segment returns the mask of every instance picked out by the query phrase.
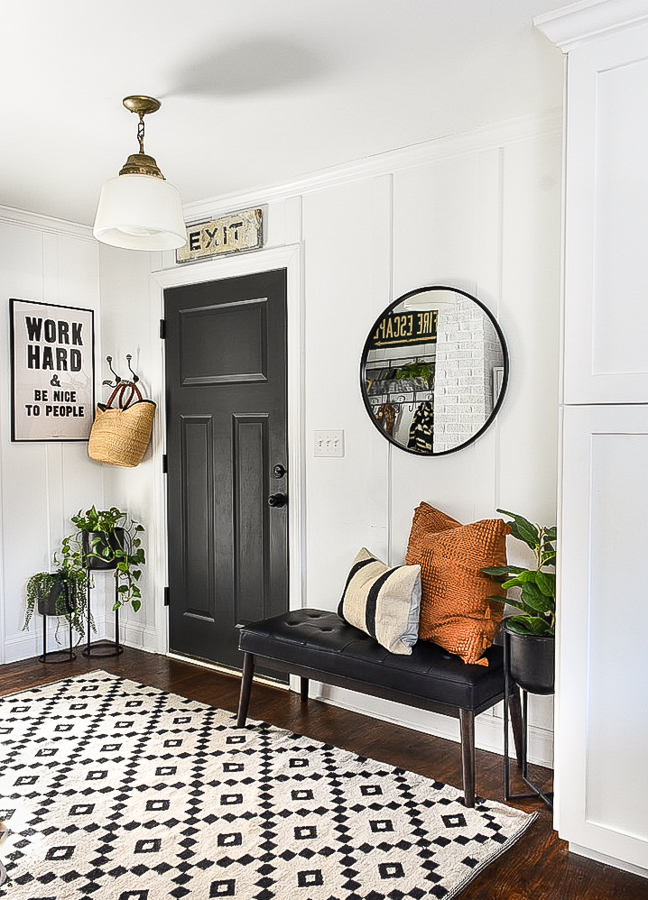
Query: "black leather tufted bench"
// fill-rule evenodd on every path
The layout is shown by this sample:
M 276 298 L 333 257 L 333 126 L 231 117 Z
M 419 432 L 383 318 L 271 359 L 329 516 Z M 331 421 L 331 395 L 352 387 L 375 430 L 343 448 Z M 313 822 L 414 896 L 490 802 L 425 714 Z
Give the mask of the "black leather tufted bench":
M 466 665 L 461 659 L 426 641 L 418 641 L 410 656 L 392 654 L 363 632 L 347 624 L 334 612 L 312 609 L 301 609 L 246 625 L 240 630 L 239 649 L 244 652 L 243 670 L 237 724 L 245 725 L 251 692 L 255 661 L 259 660 L 268 668 L 300 676 L 302 701 L 307 701 L 309 679 L 353 690 L 459 718 L 460 722 L 464 799 L 467 807 L 475 806 L 475 769 L 474 720 L 476 715 L 495 705 L 504 697 L 503 653 L 501 647 L 492 646 L 487 652 L 489 666 Z M 517 747 L 521 747 L 521 729 L 519 697 L 516 693 L 511 702 L 511 715 Z

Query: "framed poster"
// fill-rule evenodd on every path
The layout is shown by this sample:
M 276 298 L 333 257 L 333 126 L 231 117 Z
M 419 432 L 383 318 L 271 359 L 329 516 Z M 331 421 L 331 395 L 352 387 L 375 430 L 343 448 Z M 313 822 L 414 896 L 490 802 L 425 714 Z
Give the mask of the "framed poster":
M 94 416 L 94 310 L 14 299 L 10 299 L 12 384 L 12 441 L 87 441 Z

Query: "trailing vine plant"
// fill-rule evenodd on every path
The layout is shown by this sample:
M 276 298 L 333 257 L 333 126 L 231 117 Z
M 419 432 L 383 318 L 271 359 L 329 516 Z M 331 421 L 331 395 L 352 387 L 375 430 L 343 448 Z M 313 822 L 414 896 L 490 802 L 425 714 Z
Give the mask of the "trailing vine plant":
M 139 583 L 146 560 L 140 536 L 146 529 L 127 513 L 115 507 L 105 510 L 99 510 L 93 505 L 89 510 L 79 512 L 70 519 L 77 529 L 75 533 L 62 539 L 63 553 L 76 565 L 86 566 L 86 561 L 98 560 L 114 567 L 116 583 L 116 598 L 112 608 L 116 610 L 128 602 L 135 612 L 140 609 L 142 596 Z

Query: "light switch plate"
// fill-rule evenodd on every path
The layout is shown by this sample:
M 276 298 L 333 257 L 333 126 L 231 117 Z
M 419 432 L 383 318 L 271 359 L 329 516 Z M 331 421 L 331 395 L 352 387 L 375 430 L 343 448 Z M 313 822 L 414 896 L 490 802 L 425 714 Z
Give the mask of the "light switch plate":
M 344 430 L 330 430 L 322 431 L 318 430 L 314 432 L 314 456 L 319 457 L 344 457 Z

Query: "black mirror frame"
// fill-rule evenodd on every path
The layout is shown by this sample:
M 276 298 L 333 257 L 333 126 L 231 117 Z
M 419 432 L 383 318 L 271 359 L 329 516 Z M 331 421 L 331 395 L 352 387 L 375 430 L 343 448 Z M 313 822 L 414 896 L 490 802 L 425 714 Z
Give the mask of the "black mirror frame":
M 360 389 L 365 407 L 374 426 L 384 438 L 401 450 L 421 458 L 444 456 L 466 448 L 476 441 L 491 425 L 500 409 L 506 392 L 509 376 L 509 358 L 507 346 L 502 330 L 494 316 L 484 303 L 471 294 L 459 288 L 443 285 L 433 285 L 412 290 L 400 296 L 381 312 L 370 330 L 362 351 L 360 370 Z M 504 372 L 500 391 L 492 411 L 481 428 L 468 439 L 450 449 L 434 453 L 421 453 L 398 442 L 382 428 L 376 419 L 365 388 L 366 382 L 366 364 L 372 338 L 381 321 L 400 304 L 415 295 L 432 291 L 449 291 L 463 296 L 474 302 L 490 320 L 501 342 Z

